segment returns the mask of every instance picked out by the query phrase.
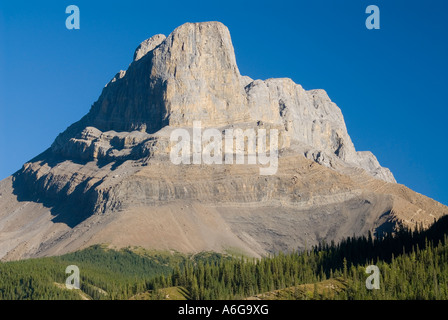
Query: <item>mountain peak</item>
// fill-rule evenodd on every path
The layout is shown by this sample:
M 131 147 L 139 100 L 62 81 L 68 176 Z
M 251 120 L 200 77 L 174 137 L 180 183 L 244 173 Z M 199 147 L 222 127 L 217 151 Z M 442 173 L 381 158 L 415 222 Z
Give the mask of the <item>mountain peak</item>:
M 266 123 L 281 129 L 283 147 L 301 144 L 300 152 L 310 159 L 328 167 L 337 168 L 337 161 L 341 160 L 345 163 L 362 168 L 375 177 L 391 182 L 396 182 L 389 169 L 382 168 L 373 154 L 357 152 L 347 131 L 341 110 L 333 103 L 324 90 L 305 90 L 289 78 L 260 80 L 254 80 L 245 76 L 241 76 L 237 65 L 233 46 L 228 28 L 219 22 L 184 23 L 166 37 L 160 33 L 142 42 L 134 52 L 134 60 L 126 71 L 120 71 L 104 89 L 97 102 L 93 106 L 89 114 L 58 137 L 53 145 L 53 149 L 57 154 L 61 150 L 79 150 L 78 145 L 73 148 L 73 137 L 82 136 L 85 127 L 93 127 L 103 132 L 107 131 L 124 132 L 138 131 L 153 134 L 165 127 L 191 127 L 194 121 L 200 121 L 203 127 L 220 127 L 245 123 Z M 85 153 L 78 156 L 85 159 Z
M 447 212 L 447 207 L 395 183 L 392 173 L 381 165 L 372 153 L 357 151 L 347 131 L 342 112 L 323 89 L 307 90 L 289 78 L 256 80 L 240 75 L 229 31 L 222 23 L 216 22 L 184 23 L 166 37 L 160 34 L 143 41 L 135 51 L 133 60 L 127 70 L 118 72 L 106 86 L 88 114 L 59 135 L 49 149 L 26 164 L 12 177 L 0 182 L 0 215 L 4 229 L 14 235 L 14 242 L 7 237 L 0 239 L 0 258 L 48 255 L 74 250 L 88 243 L 109 243 L 119 246 L 136 245 L 185 251 L 218 250 L 228 247 L 242 248 L 253 255 L 290 249 L 376 230 L 385 230 L 401 223 L 411 227 L 417 223 L 425 224 Z M 177 165 L 170 161 L 171 134 L 176 128 L 191 129 L 195 121 L 201 121 L 201 128 L 214 128 L 223 135 L 228 129 L 279 130 L 278 172 L 261 178 L 258 164 L 185 164 Z M 233 156 L 250 149 L 244 147 L 233 151 Z M 20 212 L 21 224 L 14 222 Z
M 133 61 L 137 61 L 145 55 L 150 51 L 151 51 L 156 47 L 162 43 L 162 41 L 166 39 L 166 36 L 162 34 L 157 34 L 148 39 L 144 41 L 137 47 L 135 51 Z

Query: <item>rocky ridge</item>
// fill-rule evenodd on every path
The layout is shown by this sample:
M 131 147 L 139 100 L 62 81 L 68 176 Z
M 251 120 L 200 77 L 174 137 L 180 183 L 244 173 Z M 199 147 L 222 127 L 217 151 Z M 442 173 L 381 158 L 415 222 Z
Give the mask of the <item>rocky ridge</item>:
M 154 248 L 187 251 L 238 249 L 254 256 L 311 245 L 322 240 L 336 240 L 349 235 L 388 230 L 399 224 L 412 226 L 419 222 L 426 225 L 447 212 L 447 207 L 397 184 L 391 172 L 381 166 L 373 153 L 356 151 L 347 131 L 341 110 L 330 99 L 324 90 L 306 90 L 289 79 L 254 80 L 239 73 L 229 30 L 219 22 L 185 23 L 166 37 L 160 34 L 143 41 L 137 48 L 128 70 L 119 72 L 105 87 L 87 115 L 59 135 L 49 149 L 26 164 L 13 177 L 0 181 L 0 227 L 1 258 L 10 259 L 63 253 L 94 243 L 109 243 L 114 246 L 139 245 Z M 279 171 L 274 176 L 259 176 L 256 165 L 174 165 L 169 161 L 170 133 L 177 128 L 191 128 L 194 121 L 201 121 L 203 128 L 218 128 L 222 132 L 227 128 L 277 129 L 280 133 Z

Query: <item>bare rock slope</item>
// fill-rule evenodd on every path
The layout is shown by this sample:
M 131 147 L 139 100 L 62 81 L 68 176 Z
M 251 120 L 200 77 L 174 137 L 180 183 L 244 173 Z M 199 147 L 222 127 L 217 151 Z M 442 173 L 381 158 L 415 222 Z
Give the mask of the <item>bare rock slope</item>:
M 167 36 L 157 35 L 139 44 L 128 70 L 120 72 L 108 83 L 88 114 L 59 135 L 50 148 L 26 164 L 14 175 L 0 182 L 0 258 L 7 260 L 66 253 L 97 243 L 107 243 L 115 247 L 133 245 L 186 252 L 236 250 L 253 256 L 311 246 L 319 241 L 339 240 L 343 237 L 390 230 L 400 224 L 413 226 L 417 223 L 428 224 L 448 211 L 447 207 L 396 183 L 391 171 L 382 167 L 372 153 L 356 151 L 347 131 L 341 111 L 323 90 L 305 90 L 290 79 L 253 80 L 239 73 L 228 28 L 219 22 L 185 23 Z M 194 121 L 201 121 L 201 126 L 216 128 L 222 132 L 227 128 L 278 129 L 280 134 L 279 165 L 275 175 L 264 176 L 259 174 L 259 165 L 217 164 L 176 165 L 170 162 L 170 133 L 177 128 L 191 128 Z

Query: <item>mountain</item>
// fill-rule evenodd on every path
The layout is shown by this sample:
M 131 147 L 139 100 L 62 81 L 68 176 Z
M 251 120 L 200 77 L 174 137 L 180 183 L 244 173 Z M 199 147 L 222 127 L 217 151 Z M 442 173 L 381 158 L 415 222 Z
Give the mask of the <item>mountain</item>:
M 128 69 L 120 72 L 107 84 L 87 115 L 72 125 L 57 137 L 51 147 L 27 163 L 12 176 L 0 182 L 0 259 L 11 260 L 62 254 L 100 243 L 116 248 L 132 245 L 153 249 L 176 250 L 181 252 L 230 251 L 258 257 L 269 253 L 311 246 L 321 241 L 338 241 L 348 236 L 387 232 L 399 226 L 429 225 L 448 211 L 447 207 L 396 182 L 390 170 L 382 167 L 372 152 L 356 150 L 347 131 L 341 110 L 330 99 L 324 90 L 306 90 L 288 78 L 256 80 L 240 75 L 228 29 L 218 22 L 184 23 L 167 37 L 158 34 L 138 45 Z M 173 149 L 181 143 L 172 139 L 183 134 L 182 145 L 194 151 L 191 160 L 178 164 L 173 160 Z M 238 137 L 226 134 L 239 131 L 248 134 L 238 144 Z M 209 149 L 214 163 L 209 165 L 203 151 Z M 232 143 L 230 149 L 226 143 L 219 144 L 221 138 Z M 246 160 L 245 164 L 237 163 L 240 156 Z M 195 140 L 199 129 L 200 141 Z

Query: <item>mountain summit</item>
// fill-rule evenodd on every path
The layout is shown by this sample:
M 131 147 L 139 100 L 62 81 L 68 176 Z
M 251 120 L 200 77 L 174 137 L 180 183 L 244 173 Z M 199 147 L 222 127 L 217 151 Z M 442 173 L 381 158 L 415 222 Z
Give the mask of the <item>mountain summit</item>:
M 253 80 L 239 72 L 229 31 L 222 23 L 216 22 L 185 23 L 166 36 L 158 34 L 142 42 L 137 48 L 128 69 L 120 72 L 107 84 L 87 115 L 60 134 L 49 149 L 27 163 L 14 175 L 0 182 L 0 258 L 7 260 L 66 253 L 96 243 L 106 243 L 114 247 L 134 245 L 158 249 L 172 249 L 186 252 L 237 250 L 253 256 L 294 249 L 357 234 L 388 231 L 402 224 L 410 226 L 420 223 L 427 226 L 435 218 L 447 213 L 448 208 L 397 183 L 389 170 L 380 166 L 375 156 L 367 151 L 357 152 L 347 132 L 341 111 L 330 99 L 324 90 L 305 90 L 290 79 Z M 277 130 L 279 134 L 279 156 L 278 171 L 273 176 L 259 176 L 256 164 L 175 165 L 170 161 L 171 133 L 177 129 L 190 130 L 199 121 L 203 128 L 214 128 L 223 133 L 227 129 Z M 248 154 L 248 149 L 244 147 L 241 152 Z
M 52 147 L 53 153 L 83 158 L 87 157 L 83 149 L 79 155 L 69 153 L 81 142 L 72 138 L 85 136 L 86 128 L 94 128 L 99 130 L 97 134 L 107 131 L 128 132 L 136 131 L 153 134 L 165 127 L 191 127 L 194 121 L 200 121 L 204 127 L 219 127 L 251 122 L 269 123 L 280 128 L 283 134 L 288 141 L 284 141 L 283 148 L 295 143 L 304 144 L 309 158 L 328 166 L 333 166 L 331 160 L 335 157 L 350 165 L 363 168 L 371 175 L 389 182 L 396 182 L 390 170 L 380 166 L 374 155 L 369 152 L 356 152 L 347 131 L 341 111 L 330 99 L 324 90 L 315 90 L 307 91 L 290 79 L 253 80 L 246 76 L 241 76 L 237 66 L 233 47 L 228 29 L 221 22 L 205 22 L 203 23 L 187 23 L 177 28 L 167 37 L 161 34 L 151 37 L 140 44 L 134 54 L 134 60 L 126 71 L 121 71 L 107 84 L 98 100 L 86 116 L 58 137 Z M 91 159 L 106 155 L 109 150 L 99 148 L 98 152 L 93 152 Z M 89 139 L 83 139 L 91 146 Z

